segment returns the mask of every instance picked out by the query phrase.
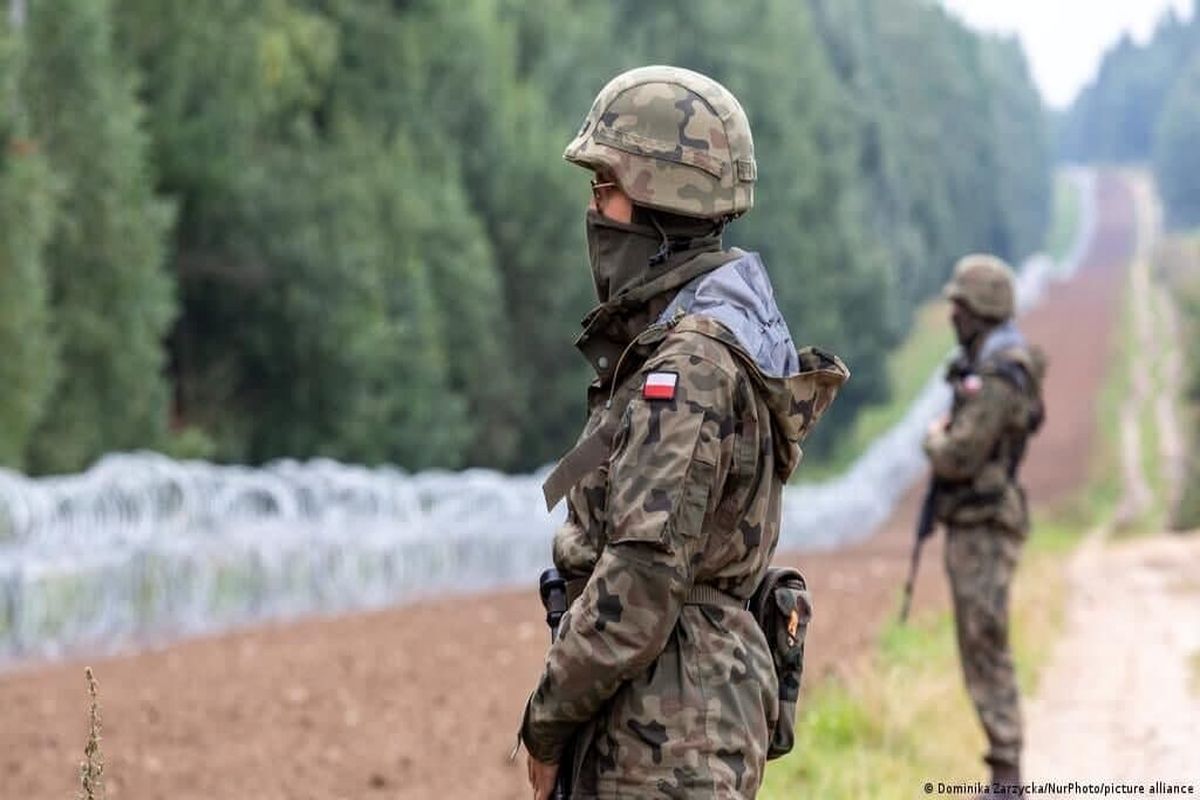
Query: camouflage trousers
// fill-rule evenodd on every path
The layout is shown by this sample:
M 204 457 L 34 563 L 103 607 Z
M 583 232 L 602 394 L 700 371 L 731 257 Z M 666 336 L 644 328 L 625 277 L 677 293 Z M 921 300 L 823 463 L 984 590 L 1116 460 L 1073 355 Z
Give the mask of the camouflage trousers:
M 1017 683 L 1009 641 L 1009 592 L 1023 541 L 1021 536 L 1002 528 L 982 526 L 950 527 L 946 534 L 945 562 L 952 590 L 958 647 L 966 686 L 988 739 L 989 747 L 985 760 L 992 765 L 1018 765 L 1022 741 L 1022 730 Z

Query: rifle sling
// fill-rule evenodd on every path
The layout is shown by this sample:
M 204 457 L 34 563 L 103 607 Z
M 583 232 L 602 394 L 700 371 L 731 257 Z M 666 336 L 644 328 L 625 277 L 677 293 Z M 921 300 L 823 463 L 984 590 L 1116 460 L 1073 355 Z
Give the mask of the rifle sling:
M 551 511 L 564 496 L 588 473 L 604 464 L 611 453 L 612 441 L 618 427 L 617 417 L 610 414 L 606 420 L 562 458 L 543 483 L 542 487 L 547 511 Z

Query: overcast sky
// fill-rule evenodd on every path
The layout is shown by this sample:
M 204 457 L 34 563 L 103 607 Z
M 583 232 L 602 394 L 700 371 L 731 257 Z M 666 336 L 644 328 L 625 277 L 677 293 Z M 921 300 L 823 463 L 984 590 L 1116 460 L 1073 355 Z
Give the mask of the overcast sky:
M 1094 75 L 1104 51 L 1127 30 L 1139 41 L 1144 41 L 1152 32 L 1157 21 L 1169 7 L 1184 13 L 1191 9 L 1191 0 L 943 0 L 944 4 L 974 27 L 1016 33 L 1022 40 L 1036 80 L 1046 102 L 1053 106 L 1066 106 Z

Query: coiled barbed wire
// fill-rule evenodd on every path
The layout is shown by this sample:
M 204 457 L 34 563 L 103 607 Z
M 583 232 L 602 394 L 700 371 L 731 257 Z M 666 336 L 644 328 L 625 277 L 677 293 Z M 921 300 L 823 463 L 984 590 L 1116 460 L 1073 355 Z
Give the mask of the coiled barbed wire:
M 110 454 L 82 474 L 34 479 L 0 469 L 0 661 L 165 640 L 266 620 L 382 607 L 433 593 L 531 584 L 548 560 L 550 538 L 562 515 L 545 512 L 540 487 L 546 472 L 513 476 L 487 470 L 409 474 L 392 467 L 368 468 L 319 459 L 306 462 L 283 460 L 258 468 L 175 461 L 154 453 Z M 948 407 L 949 393 L 939 375 L 933 375 L 904 416 L 839 477 L 819 483 L 790 486 L 784 493 L 781 549 L 827 549 L 867 535 L 890 514 L 898 500 L 926 471 L 920 443 L 928 422 Z M 1095 228 L 1094 174 L 1078 169 L 1070 177 L 1081 201 L 1073 250 L 1058 263 L 1039 255 L 1024 262 L 1018 276 L 1018 305 L 1023 310 L 1032 307 L 1052 280 L 1069 277 L 1079 265 Z

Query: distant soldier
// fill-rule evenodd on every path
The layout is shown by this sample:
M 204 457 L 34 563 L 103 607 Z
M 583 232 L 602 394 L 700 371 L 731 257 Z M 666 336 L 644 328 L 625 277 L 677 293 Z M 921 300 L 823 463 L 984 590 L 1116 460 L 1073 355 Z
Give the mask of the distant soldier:
M 954 393 L 951 414 L 931 424 L 924 445 L 937 483 L 934 509 L 937 519 L 947 527 L 946 566 L 952 588 L 958 645 L 966 684 L 990 744 L 985 760 L 991 766 L 993 782 L 1019 783 L 1022 736 L 1017 683 L 1009 645 L 1008 604 L 1010 586 L 1029 523 L 1025 494 L 1016 479 L 1029 437 L 1039 428 L 1044 414 L 1040 391 L 1045 364 L 1039 352 L 1030 348 L 1012 321 L 1015 309 L 1013 272 L 1003 261 L 988 255 L 968 255 L 959 261 L 944 294 L 952 302 L 952 322 L 961 350 L 946 374 Z
M 748 119 L 734 96 L 713 80 L 689 70 L 659 66 L 626 71 L 602 89 L 564 158 L 593 172 L 592 199 L 585 218 L 589 256 L 599 305 L 586 316 L 577 345 L 596 372 L 588 393 L 589 418 L 577 445 L 560 463 L 544 485 L 548 505 L 567 497 L 567 519 L 553 540 L 553 563 L 569 581 L 569 608 L 520 726 L 535 798 L 549 797 L 560 769 L 571 781 L 572 798 L 752 798 L 758 790 L 768 756 L 789 747 L 799 671 L 779 682 L 773 648 L 746 606 L 763 579 L 778 542 L 782 487 L 802 456 L 799 444 L 849 375 L 840 360 L 811 348 L 798 352 L 776 304 L 766 270 L 757 254 L 721 247 L 724 226 L 751 208 L 757 171 Z M 791 621 L 781 633 L 795 646 L 808 617 L 806 593 L 787 594 Z

